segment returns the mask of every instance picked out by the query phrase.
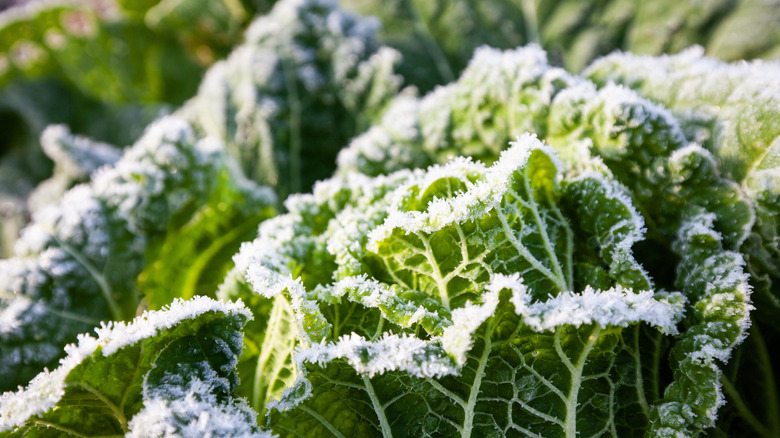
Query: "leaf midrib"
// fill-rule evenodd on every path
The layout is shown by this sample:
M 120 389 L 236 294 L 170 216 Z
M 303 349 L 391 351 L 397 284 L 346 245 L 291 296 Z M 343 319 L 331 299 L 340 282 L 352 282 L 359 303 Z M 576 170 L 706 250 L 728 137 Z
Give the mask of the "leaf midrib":
M 571 384 L 569 393 L 567 397 L 564 401 L 566 406 L 566 414 L 564 431 L 567 438 L 576 438 L 577 432 L 576 424 L 577 416 L 578 397 L 579 391 L 583 381 L 582 376 L 587 359 L 601 332 L 601 328 L 597 325 L 593 332 L 589 335 L 587 343 L 584 346 L 576 365 L 572 363 L 568 356 L 564 353 L 560 343 L 560 330 L 556 331 L 554 339 L 554 346 L 557 353 L 571 374 Z
M 490 322 L 486 328 L 484 339 L 483 353 L 479 360 L 474 381 L 470 388 L 469 398 L 464 408 L 464 416 L 465 420 L 461 435 L 464 438 L 471 437 L 476 404 L 480 392 L 482 380 L 485 373 L 485 368 L 492 349 L 491 333 L 492 331 L 492 322 L 495 318 L 491 318 Z

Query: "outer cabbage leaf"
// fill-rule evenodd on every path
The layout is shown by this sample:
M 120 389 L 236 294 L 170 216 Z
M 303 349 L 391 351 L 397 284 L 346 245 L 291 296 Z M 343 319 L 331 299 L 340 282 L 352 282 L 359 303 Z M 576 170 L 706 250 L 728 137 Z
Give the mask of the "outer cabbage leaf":
M 701 50 L 693 49 L 676 56 L 654 58 L 616 54 L 598 61 L 588 68 L 587 74 L 601 85 L 609 81 L 620 82 L 638 90 L 643 95 L 669 106 L 681 119 L 689 137 L 702 143 L 714 156 L 724 175 L 739 184 L 755 206 L 755 223 L 750 234 L 740 248 L 748 264 L 751 281 L 757 292 L 754 297 L 758 305 L 759 317 L 774 325 L 776 320 L 773 315 L 780 305 L 780 243 L 777 218 L 780 211 L 780 196 L 777 183 L 780 178 L 780 92 L 780 67 L 775 63 L 759 63 L 726 64 L 702 56 Z
M 67 346 L 68 354 L 57 369 L 40 373 L 26 388 L 0 395 L 0 434 L 10 436 L 40 436 L 102 434 L 127 434 L 131 436 L 192 436 L 196 433 L 214 436 L 260 436 L 253 413 L 242 400 L 230 396 L 237 383 L 235 365 L 242 348 L 241 328 L 252 315 L 241 303 L 227 304 L 201 297 L 188 301 L 177 300 L 163 310 L 145 313 L 129 323 L 111 323 L 96 329 L 97 337 L 80 334 L 78 343 Z
M 207 73 L 196 97 L 181 111 L 182 116 L 192 121 L 202 133 L 222 139 L 250 178 L 275 187 L 282 196 L 309 188 L 316 180 L 330 176 L 337 151 L 353 136 L 363 131 L 400 87 L 400 78 L 392 72 L 399 55 L 391 49 L 379 47 L 374 38 L 377 21 L 345 13 L 334 0 L 286 0 L 277 3 L 268 15 L 257 18 L 246 32 L 244 44 L 236 48 L 228 59 L 213 66 Z
M 149 123 L 160 116 L 163 105 L 140 105 L 136 104 L 116 105 L 107 104 L 82 95 L 53 79 L 35 81 L 16 81 L 0 90 L 0 123 L 4 128 L 0 138 L 0 197 L 4 198 L 0 223 L 4 234 L 0 239 L 0 256 L 7 257 L 12 254 L 13 245 L 20 231 L 30 220 L 30 210 L 28 206 L 28 198 L 37 184 L 52 176 L 53 165 L 50 159 L 41 148 L 40 136 L 49 124 L 66 124 L 72 132 L 103 142 L 119 145 L 131 144 L 138 138 Z M 86 182 L 86 179 L 72 182 Z
M 435 166 L 388 191 L 388 183 L 408 172 L 373 178 L 354 175 L 336 177 L 317 186 L 343 205 L 335 214 L 315 214 L 333 209 L 314 194 L 296 198 L 290 213 L 261 224 L 259 239 L 243 247 L 237 262 L 258 294 L 287 297 L 298 329 L 298 349 L 294 355 L 299 379 L 269 406 L 268 423 L 274 432 L 287 435 L 457 435 L 513 434 L 534 436 L 621 435 L 643 433 L 665 382 L 658 369 L 668 334 L 674 333 L 685 302 L 679 294 L 653 293 L 651 280 L 632 254 L 632 246 L 642 238 L 644 224 L 621 187 L 601 172 L 567 177 L 549 149 L 531 136 L 524 136 L 491 167 L 461 159 L 441 167 Z M 331 217 L 326 227 L 316 219 Z M 331 277 L 323 276 L 330 265 Z
M 6 389 L 25 382 L 45 366 L 51 366 L 62 353 L 62 347 L 80 333 L 102 320 L 126 320 L 136 315 L 142 296 L 155 308 L 165 304 L 179 293 L 213 293 L 217 286 L 211 271 L 224 272 L 231 265 L 228 257 L 218 258 L 220 252 L 248 237 L 250 231 L 223 235 L 222 231 L 247 222 L 255 224 L 272 213 L 270 207 L 275 201 L 271 191 L 247 182 L 231 168 L 230 160 L 219 143 L 209 140 L 197 141 L 189 125 L 179 119 L 167 118 L 152 125 L 144 136 L 114 167 L 104 168 L 95 174 L 90 184 L 78 186 L 67 193 L 59 204 L 42 210 L 17 243 L 15 257 L 0 262 L 0 283 L 3 323 L 0 333 L 3 384 Z M 187 253 L 195 246 L 202 254 L 195 258 L 179 254 L 171 241 L 184 236 L 189 240 L 177 247 Z M 156 265 L 159 256 L 180 260 L 183 265 Z M 152 283 L 156 274 L 172 282 L 158 286 Z M 138 289 L 138 276 L 143 270 L 146 289 Z M 241 208 L 227 204 L 226 200 L 240 201 Z M 230 210 L 230 214 L 214 214 L 212 210 Z M 179 224 L 198 224 L 178 229 Z
M 93 141 L 88 138 L 72 134 L 66 125 L 51 125 L 43 131 L 41 138 L 41 148 L 46 155 L 55 164 L 52 176 L 40 183 L 30 195 L 28 199 L 29 210 L 34 213 L 48 205 L 57 203 L 67 190 L 79 183 L 87 182 L 91 174 L 100 167 L 113 164 L 121 158 L 123 152 L 118 147 L 102 142 Z
M 677 284 L 692 303 L 692 311 L 686 316 L 686 328 L 671 350 L 670 363 L 676 380 L 665 390 L 663 400 L 653 408 L 651 436 L 673 437 L 683 435 L 693 435 L 703 428 L 712 427 L 715 423 L 718 409 L 724 402 L 721 386 L 722 371 L 717 361 L 726 362 L 735 346 L 742 342 L 747 335 L 750 324 L 750 287 L 743 267 L 745 263 L 740 253 L 723 250 L 721 235 L 712 229 L 715 215 L 694 206 L 688 213 L 673 248 L 681 260 L 678 266 Z

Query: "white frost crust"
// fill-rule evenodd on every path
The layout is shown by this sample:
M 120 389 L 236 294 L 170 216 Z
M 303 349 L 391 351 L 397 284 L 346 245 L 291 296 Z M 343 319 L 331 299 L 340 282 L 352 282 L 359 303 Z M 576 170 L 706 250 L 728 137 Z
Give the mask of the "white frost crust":
M 5 306 L 0 313 L 0 336 L 11 333 L 18 329 L 22 324 L 22 316 L 27 312 L 34 308 L 35 304 L 28 297 L 21 295 L 14 295 L 15 299 L 6 300 Z M 0 279 L 2 279 L 1 274 Z
M 336 359 L 345 359 L 357 372 L 366 374 L 370 377 L 390 371 L 403 371 L 418 377 L 430 377 L 437 378 L 458 373 L 466 361 L 468 352 L 473 345 L 473 334 L 485 321 L 494 315 L 499 301 L 497 292 L 488 291 L 483 296 L 484 303 L 480 304 L 467 303 L 465 307 L 454 310 L 452 314 L 453 323 L 445 328 L 442 335 L 425 340 L 409 335 L 400 335 L 386 333 L 379 340 L 371 341 L 356 334 L 344 335 L 336 343 L 314 344 L 296 351 L 295 356 L 299 371 L 305 369 L 301 363 L 308 362 L 322 366 Z M 354 278 L 349 281 L 359 283 L 361 278 Z M 381 299 L 378 295 L 371 298 Z
M 701 157 L 707 164 L 707 170 L 714 177 L 720 177 L 720 173 L 719 166 L 716 159 L 711 152 L 707 150 L 700 145 L 695 143 L 692 143 L 684 147 L 676 150 L 671 153 L 669 159 L 670 165 L 679 172 L 684 168 L 686 159 L 693 155 Z
M 74 187 L 65 193 L 57 204 L 47 206 L 37 211 L 33 216 L 33 222 L 22 231 L 20 239 L 15 242 L 14 251 L 17 256 L 30 256 L 44 252 L 55 236 L 59 240 L 79 248 L 87 257 L 98 259 L 109 257 L 108 251 L 110 243 L 110 238 L 108 232 L 109 227 L 105 210 L 89 185 L 82 184 Z
M 426 341 L 414 336 L 406 335 L 386 334 L 377 341 L 370 341 L 356 334 L 341 336 L 335 343 L 323 344 L 314 344 L 307 348 L 296 351 L 296 361 L 300 363 L 307 362 L 322 366 L 336 359 L 343 358 L 358 372 L 366 374 L 370 377 L 390 371 L 403 371 L 418 377 L 429 377 L 436 378 L 457 373 L 459 368 L 445 352 L 430 341 Z
M 246 279 L 257 293 L 266 297 L 271 298 L 287 289 L 290 285 L 292 278 L 281 251 L 276 251 L 279 245 L 265 239 L 259 238 L 254 241 L 242 243 L 239 253 L 234 256 L 234 261 L 237 269 L 244 274 Z M 280 231 L 292 233 L 293 229 L 277 229 Z M 291 235 L 289 240 L 284 238 L 286 236 L 279 236 L 281 241 L 291 241 Z M 282 220 L 284 216 L 271 219 L 271 221 Z
M 98 347 L 97 340 L 87 335 L 81 334 L 78 338 L 78 344 L 70 344 L 65 347 L 68 356 L 60 360 L 61 365 L 53 371 L 44 370 L 31 380 L 26 389 L 15 392 L 6 392 L 0 396 L 0 432 L 4 432 L 23 425 L 31 416 L 43 413 L 54 407 L 64 394 L 65 390 L 65 379 L 69 372 L 95 351 Z
M 531 294 L 518 274 L 511 275 L 495 274 L 486 288 L 496 293 L 508 288 L 512 293 L 511 301 L 514 305 L 518 315 L 522 316 L 523 322 L 537 331 L 551 331 L 560 326 L 567 325 L 579 326 L 583 324 L 598 324 L 603 327 L 612 326 L 624 327 L 637 322 L 644 322 L 656 327 L 664 334 L 673 335 L 678 333 L 676 326 L 683 316 L 685 300 L 681 294 L 673 293 L 659 299 L 652 291 L 634 292 L 621 286 L 617 286 L 605 291 L 594 290 L 589 285 L 581 293 L 563 292 L 542 302 L 534 302 Z
M 445 328 L 440 340 L 445 351 L 454 358 L 459 367 L 464 365 L 467 358 L 467 354 L 473 346 L 473 334 L 484 322 L 494 315 L 499 302 L 499 291 L 489 290 L 482 295 L 483 303 L 477 304 L 467 303 L 464 307 L 453 310 L 452 315 L 453 322 L 451 326 Z
M 472 59 L 458 82 L 469 82 L 477 84 L 481 84 L 492 89 L 501 90 L 505 93 L 504 100 L 509 100 L 510 94 L 514 91 L 508 82 L 517 83 L 526 83 L 537 79 L 550 69 L 547 60 L 546 52 L 539 46 L 535 44 L 531 44 L 512 50 L 502 50 L 486 46 L 480 46 L 475 51 Z
M 524 134 L 517 139 L 510 148 L 502 152 L 500 159 L 486 171 L 481 169 L 481 165 L 464 159 L 457 159 L 446 166 L 432 166 L 422 180 L 431 182 L 444 177 L 463 175 L 467 172 L 484 173 L 484 177 L 474 183 L 466 182 L 466 191 L 448 199 L 435 199 L 430 202 L 426 212 L 410 211 L 401 211 L 396 207 L 392 208 L 385 222 L 370 233 L 367 247 L 368 251 L 377 251 L 378 243 L 390 237 L 395 229 L 400 229 L 407 233 L 423 232 L 432 233 L 454 223 L 460 223 L 481 217 L 499 205 L 509 187 L 511 176 L 515 171 L 524 167 L 533 150 L 543 150 L 551 157 L 555 156 L 554 152 L 540 141 L 532 134 Z M 402 192 L 408 187 L 401 187 L 398 191 Z M 411 184 L 419 185 L 419 181 Z
M 305 376 L 305 369 L 301 367 L 300 361 L 296 361 L 296 369 L 302 371 L 297 376 L 294 382 L 288 387 L 284 389 L 279 399 L 270 399 L 266 406 L 269 411 L 275 409 L 284 412 L 292 409 L 310 397 L 312 396 L 313 390 L 311 383 Z M 296 356 L 293 352 L 293 359 L 296 360 Z
M 347 275 L 351 275 L 362 270 L 362 255 L 366 252 L 363 243 L 368 233 L 386 218 L 387 202 L 378 201 L 373 204 L 357 207 L 349 205 L 339 212 L 334 220 L 329 223 L 325 238 L 327 252 L 334 256 L 338 267 L 334 275 L 334 279 Z
M 155 336 L 158 332 L 172 327 L 187 319 L 194 319 L 200 315 L 210 312 L 221 312 L 227 315 L 234 314 L 242 314 L 249 320 L 253 319 L 252 314 L 239 299 L 237 302 L 227 302 L 217 301 L 207 297 L 199 296 L 187 301 L 178 298 L 158 311 L 148 311 L 128 323 L 111 321 L 95 329 L 98 339 L 98 345 L 102 346 L 102 356 L 108 356 L 122 348 L 136 343 L 144 339 Z
M 397 296 L 397 291 L 390 287 L 375 280 L 369 278 L 365 274 L 355 277 L 347 277 L 334 284 L 330 293 L 333 297 L 342 297 L 349 294 L 351 290 L 357 291 L 360 298 L 356 301 L 368 308 L 378 308 L 386 319 L 407 328 L 414 324 L 418 323 L 426 316 L 445 322 L 446 318 L 428 310 L 422 305 L 416 306 L 409 302 L 405 302 Z M 390 317 L 383 306 L 392 306 L 395 313 L 408 317 L 402 321 L 396 317 Z
M 335 203 L 334 200 L 345 195 L 349 195 L 349 203 L 357 207 L 367 207 L 374 204 L 388 193 L 411 180 L 417 178 L 426 172 L 420 168 L 412 170 L 404 169 L 392 173 L 388 175 L 381 175 L 373 177 L 356 172 L 349 172 L 337 175 L 331 178 L 316 182 L 311 195 L 293 195 L 284 203 L 290 211 L 296 210 L 301 203 L 299 199 L 308 200 L 319 205 L 325 205 L 333 212 L 339 211 L 341 206 Z
M 196 297 L 187 301 L 176 299 L 169 305 L 158 311 L 149 311 L 129 322 L 110 322 L 95 330 L 97 338 L 84 334 L 79 335 L 77 344 L 70 344 L 65 347 L 67 355 L 60 360 L 60 366 L 53 371 L 44 370 L 31 381 L 26 388 L 13 392 L 7 392 L 0 396 L 0 433 L 22 425 L 32 416 L 44 413 L 55 406 L 65 393 L 65 380 L 69 373 L 85 359 L 101 348 L 103 356 L 109 356 L 120 349 L 155 335 L 160 331 L 174 326 L 187 319 L 193 319 L 206 312 L 221 312 L 227 314 L 242 314 L 248 319 L 252 319 L 252 314 L 240 300 L 234 303 L 216 301 L 207 297 Z
M 390 106 L 382 118 L 380 124 L 373 126 L 364 133 L 353 139 L 347 147 L 342 149 L 338 154 L 337 159 L 338 168 L 342 170 L 363 169 L 369 162 L 383 163 L 385 170 L 393 170 L 413 167 L 417 159 L 414 148 L 421 138 L 421 134 L 419 126 L 419 101 L 415 96 L 402 94 L 391 102 Z
M 135 234 L 142 235 L 143 225 L 139 223 L 139 210 L 142 214 L 152 200 L 165 194 L 168 200 L 170 211 L 177 211 L 194 197 L 201 195 L 214 182 L 208 179 L 213 175 L 206 170 L 224 164 L 221 143 L 212 139 L 205 139 L 198 141 L 190 124 L 183 120 L 172 116 L 166 116 L 152 123 L 141 138 L 137 141 L 113 167 L 104 167 L 93 172 L 91 185 L 94 195 L 108 206 L 118 210 L 115 214 L 125 221 L 129 230 Z M 185 181 L 185 177 L 187 184 L 186 190 L 176 190 L 173 194 L 169 192 L 172 186 L 178 189 Z
M 260 263 L 243 264 L 239 266 L 237 262 L 237 268 L 245 272 L 245 277 L 255 292 L 270 299 L 286 290 L 290 297 L 290 303 L 296 322 L 298 332 L 307 342 L 311 341 L 306 323 L 306 316 L 313 316 L 321 321 L 325 321 L 319 309 L 318 303 L 307 298 L 305 289 L 300 280 L 294 279 L 290 273 L 280 273 L 271 269 Z
M 187 384 L 182 397 L 168 400 L 157 398 L 144 400 L 144 408 L 130 420 L 127 438 L 171 438 L 175 437 L 190 438 L 208 437 L 269 438 L 274 435 L 256 429 L 256 414 L 243 399 L 236 399 L 229 403 L 223 403 L 218 400 L 211 385 L 196 378 Z
M 742 254 L 732 251 L 725 251 L 711 255 L 704 261 L 703 266 L 712 266 L 725 254 L 730 255 L 735 263 L 727 266 L 728 271 L 722 270 L 718 273 L 718 279 L 707 283 L 703 296 L 694 306 L 706 317 L 710 314 L 718 315 L 727 304 L 740 300 L 740 294 L 745 305 L 735 311 L 731 311 L 729 316 L 738 316 L 737 323 L 741 331 L 735 342 L 730 345 L 718 345 L 710 346 L 697 353 L 703 361 L 709 360 L 708 357 L 713 357 L 725 362 L 735 346 L 741 344 L 748 335 L 751 324 L 750 313 L 755 307 L 751 303 L 752 288 L 749 283 L 749 277 L 744 268 L 746 263 Z M 717 216 L 713 213 L 697 214 L 692 220 L 684 221 L 678 232 L 678 242 L 688 242 L 701 236 L 706 236 L 718 242 L 722 241 L 721 234 L 714 230 L 714 222 Z M 677 252 L 686 255 L 689 251 L 684 243 Z M 714 292 L 720 289 L 726 292 Z
M 677 235 L 677 240 L 680 242 L 688 242 L 692 240 L 693 236 L 707 236 L 717 242 L 722 242 L 722 235 L 714 229 L 714 223 L 716 219 L 716 215 L 713 213 L 705 213 L 695 216 L 695 220 L 684 221 L 678 230 Z
M 70 177 L 80 179 L 85 179 L 96 169 L 103 165 L 112 164 L 119 160 L 122 154 L 121 149 L 106 143 L 91 140 L 86 137 L 72 134 L 66 125 L 50 125 L 42 132 L 40 140 L 42 149 L 46 155 L 54 161 L 58 171 L 63 172 Z

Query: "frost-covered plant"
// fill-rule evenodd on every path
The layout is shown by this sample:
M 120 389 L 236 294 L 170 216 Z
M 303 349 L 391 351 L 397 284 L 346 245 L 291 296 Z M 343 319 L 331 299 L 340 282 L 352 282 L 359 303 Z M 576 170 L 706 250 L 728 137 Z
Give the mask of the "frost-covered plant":
M 741 409 L 746 405 L 722 366 L 748 334 L 751 285 L 746 270 L 744 245 L 758 229 L 757 206 L 749 192 L 725 170 L 716 150 L 696 143 L 696 126 L 628 89 L 608 84 L 600 89 L 589 81 L 548 66 L 540 49 L 531 47 L 508 52 L 482 49 L 460 80 L 421 99 L 402 97 L 392 105 L 381 122 L 353 141 L 339 156 L 340 175 L 318 186 L 313 195 L 288 199 L 290 213 L 262 224 L 258 241 L 243 249 L 237 263 L 258 293 L 274 297 L 272 316 L 298 322 L 298 340 L 267 333 L 258 354 L 257 370 L 270 366 L 267 357 L 278 358 L 250 398 L 256 401 L 281 396 L 283 401 L 270 403 L 269 424 L 283 430 L 291 424 L 320 416 L 316 387 L 321 383 L 324 400 L 338 392 L 332 380 L 353 370 L 363 382 L 344 385 L 366 393 L 375 413 L 355 408 L 363 416 L 376 415 L 375 428 L 386 435 L 394 427 L 406 428 L 427 418 L 426 409 L 405 411 L 384 412 L 386 405 L 374 392 L 376 387 L 403 392 L 386 381 L 403 381 L 396 371 L 431 379 L 459 366 L 457 350 L 430 351 L 449 322 L 441 318 L 467 302 L 482 302 L 492 280 L 490 274 L 519 275 L 522 284 L 505 289 L 529 291 L 529 266 L 507 266 L 508 255 L 479 279 L 480 263 L 469 264 L 470 257 L 501 248 L 496 232 L 480 239 L 478 226 L 443 232 L 431 217 L 471 217 L 481 211 L 464 199 L 490 200 L 494 193 L 478 183 L 481 173 L 462 164 L 450 164 L 445 169 L 463 168 L 460 175 L 426 176 L 401 170 L 449 160 L 464 153 L 490 163 L 499 157 L 501 146 L 515 130 L 537 132 L 561 160 L 556 169 L 561 188 L 580 187 L 581 204 L 598 210 L 587 220 L 559 219 L 572 229 L 574 275 L 587 275 L 574 286 L 560 280 L 553 291 L 514 300 L 521 323 L 541 332 L 555 326 L 543 316 L 577 320 L 575 305 L 556 311 L 554 301 L 544 306 L 544 298 L 568 290 L 587 296 L 587 285 L 603 293 L 617 284 L 641 290 L 679 290 L 687 301 L 680 335 L 641 340 L 637 360 L 655 350 L 654 366 L 638 366 L 645 375 L 640 412 L 616 414 L 622 402 L 612 396 L 601 414 L 606 434 L 626 434 L 620 415 L 629 416 L 635 429 L 652 435 L 692 435 L 714 425 L 726 392 Z M 634 237 L 593 238 L 601 227 L 617 231 L 632 221 L 618 221 L 599 199 L 597 186 L 572 183 L 599 174 L 641 222 Z M 553 415 L 555 402 L 517 422 L 537 425 L 521 433 L 545 435 L 585 430 L 565 422 L 565 408 Z M 515 228 L 519 247 L 559 249 L 542 237 L 533 237 L 545 226 Z M 633 265 L 648 276 L 645 285 L 621 283 L 616 273 Z M 505 414 L 490 409 L 489 421 L 498 433 L 509 433 L 513 408 Z M 426 342 L 405 339 L 403 329 L 385 344 L 387 321 L 411 329 Z M 594 266 L 575 259 L 595 250 L 605 272 L 586 274 Z M 436 412 L 427 398 L 441 391 L 445 400 L 458 393 L 464 403 L 470 397 L 462 392 L 424 389 L 427 409 Z M 562 213 L 583 214 L 564 193 Z M 448 418 L 453 430 L 472 430 L 468 420 Z M 475 365 L 453 372 L 463 378 L 486 370 Z M 549 235 L 564 238 L 563 230 L 546 223 Z M 400 384 L 405 390 L 427 387 L 418 381 Z M 444 424 L 440 415 L 431 413 L 433 430 Z M 305 352 L 282 359 L 298 343 Z M 599 423 L 584 413 L 583 429 Z M 408 314 L 394 317 L 391 310 L 401 304 Z M 359 305 L 380 310 L 378 314 L 357 311 Z M 531 181 L 544 181 L 543 172 L 534 172 Z M 574 405 L 594 405 L 589 399 L 578 399 Z M 466 330 L 460 340 L 476 342 Z M 762 358 L 763 375 L 772 363 Z M 323 427 L 338 427 L 326 416 Z M 536 266 L 554 272 L 553 263 Z M 621 248 L 621 256 L 613 256 L 610 248 Z M 417 352 L 396 357 L 392 351 Z M 360 398 L 355 392 L 337 399 Z M 537 213 L 540 222 L 553 215 Z M 281 325 L 271 318 L 268 328 Z M 347 429 L 358 423 L 344 420 Z M 602 304 L 600 310 L 617 312 Z M 485 393 L 497 395 L 496 386 Z M 770 108 L 764 116 L 774 120 Z
M 778 65 L 771 63 L 728 65 L 692 52 L 659 58 L 617 54 L 599 61 L 579 76 L 549 65 L 544 51 L 535 45 L 507 51 L 481 47 L 459 79 L 420 98 L 413 90 L 399 92 L 398 53 L 375 42 L 376 22 L 346 13 L 332 0 L 281 0 L 270 14 L 251 24 L 244 43 L 208 72 L 197 94 L 172 116 L 159 119 L 122 157 L 109 146 L 54 127 L 43 138 L 56 163 L 55 176 L 36 191 L 38 200 L 86 179 L 53 206 L 41 208 L 16 245 L 14 258 L 0 261 L 0 384 L 30 384 L 0 397 L 0 434 L 94 433 L 134 436 L 256 436 L 264 429 L 283 436 L 693 436 L 747 432 L 766 437 L 780 435 L 780 413 L 769 345 L 777 340 L 778 234 Z M 274 195 L 302 190 L 324 176 L 311 193 L 287 197 L 284 214 L 273 218 Z M 195 294 L 243 301 L 255 316 L 238 334 L 248 315 L 242 304 L 221 304 Z M 536 13 L 524 1 L 522 15 L 555 16 L 540 3 Z M 43 367 L 53 368 L 67 342 L 60 368 L 31 377 Z M 164 309 L 123 324 L 147 308 Z M 335 175 L 329 161 L 342 146 Z M 98 325 L 98 339 L 79 335 Z M 513 1 L 484 2 L 511 8 Z
M 286 0 L 278 3 L 269 14 L 256 19 L 246 32 L 244 44 L 236 48 L 226 60 L 218 63 L 209 70 L 197 94 L 181 111 L 183 116 L 194 123 L 203 134 L 222 139 L 250 178 L 276 188 L 283 197 L 290 193 L 309 189 L 316 180 L 330 176 L 337 151 L 354 136 L 363 131 L 384 109 L 385 104 L 398 92 L 402 80 L 392 71 L 399 55 L 390 48 L 380 48 L 374 38 L 378 23 L 374 19 L 348 14 L 340 8 L 335 0 Z
M 441 167 L 372 178 L 353 174 L 320 183 L 312 195 L 292 197 L 286 202 L 290 213 L 262 223 L 257 241 L 243 247 L 236 263 L 254 289 L 286 310 L 270 314 L 294 320 L 298 339 L 285 343 L 273 334 L 263 346 L 275 356 L 291 355 L 294 364 L 283 393 L 269 391 L 268 424 L 275 432 L 304 433 L 309 430 L 346 435 L 501 435 L 562 436 L 622 435 L 646 432 L 652 436 L 690 435 L 712 425 L 722 401 L 716 359 L 725 359 L 746 334 L 749 293 L 740 255 L 723 249 L 711 215 L 693 207 L 683 220 L 674 248 L 682 259 L 682 294 L 662 292 L 634 254 L 638 242 L 644 239 L 645 224 L 624 187 L 603 169 L 572 173 L 535 137 L 523 136 L 490 167 L 461 158 Z M 664 357 L 669 343 L 673 357 L 671 380 L 666 375 Z M 686 306 L 688 329 L 675 337 Z M 719 262 L 691 269 L 711 256 Z M 706 291 L 695 285 L 710 284 Z
M 69 345 L 59 367 L 50 372 L 40 373 L 26 388 L 15 393 L 7 392 L 0 397 L 0 434 L 14 429 L 14 434 L 71 436 L 124 434 L 134 437 L 204 436 L 219 437 L 261 437 L 270 435 L 259 430 L 256 424 L 255 414 L 242 399 L 231 396 L 237 382 L 235 365 L 242 349 L 242 338 L 240 329 L 252 314 L 240 303 L 224 303 L 200 297 L 189 301 L 176 300 L 161 310 L 145 313 L 129 323 L 110 323 L 95 330 L 97 336 L 79 335 L 78 344 Z
M 288 0 L 280 2 L 268 15 L 257 18 L 246 32 L 244 43 L 236 47 L 228 58 L 213 65 L 206 74 L 197 93 L 175 114 L 191 124 L 198 138 L 209 136 L 222 140 L 249 179 L 272 186 L 283 198 L 289 193 L 309 189 L 315 180 L 329 176 L 335 166 L 335 154 L 350 139 L 364 130 L 383 112 L 388 101 L 396 95 L 401 85 L 401 78 L 393 72 L 399 54 L 391 49 L 379 46 L 374 39 L 377 26 L 376 20 L 347 14 L 332 0 Z M 9 233 L 16 232 L 25 212 L 23 208 L 17 208 L 16 222 L 8 225 Z M 30 188 L 17 190 L 13 200 L 22 205 Z M 64 182 L 61 177 L 54 182 L 48 181 L 43 191 L 52 194 L 51 185 Z M 2 246 L 10 247 L 13 240 L 12 236 L 0 240 Z M 5 190 L 0 179 L 0 197 Z M 133 124 L 123 123 L 121 131 Z M 0 120 L 2 115 L 2 99 L 0 99 Z M 13 161 L 9 167 L 19 165 Z M 100 118 L 90 113 L 90 118 Z M 38 146 L 26 146 L 32 150 Z
M 142 300 L 155 310 L 177 298 L 212 292 L 230 265 L 220 252 L 234 252 L 238 243 L 252 236 L 258 222 L 271 214 L 275 198 L 270 189 L 258 187 L 242 178 L 220 143 L 211 139 L 197 140 L 191 127 L 179 118 L 165 118 L 152 125 L 144 136 L 112 167 L 102 168 L 94 174 L 90 183 L 77 186 L 66 194 L 59 203 L 43 208 L 16 243 L 14 257 L 0 261 L 0 379 L 3 389 L 10 389 L 27 381 L 44 367 L 56 363 L 65 345 L 101 321 L 122 321 L 134 317 Z

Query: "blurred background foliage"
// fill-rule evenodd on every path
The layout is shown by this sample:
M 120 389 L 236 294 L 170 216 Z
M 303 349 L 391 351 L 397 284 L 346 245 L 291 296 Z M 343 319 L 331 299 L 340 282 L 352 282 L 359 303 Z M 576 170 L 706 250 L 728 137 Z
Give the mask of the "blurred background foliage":
M 438 84 L 452 82 L 466 65 L 476 47 L 484 45 L 505 49 L 535 42 L 547 50 L 551 63 L 578 73 L 594 59 L 616 50 L 652 55 L 678 52 L 693 45 L 705 46 L 707 55 L 728 61 L 754 58 L 780 59 L 780 2 L 769 0 L 703 0 L 689 1 L 665 0 L 341 0 L 342 5 L 362 14 L 379 16 L 383 25 L 382 42 L 400 50 L 404 56 L 402 73 L 424 91 Z
M 40 135 L 49 124 L 66 124 L 72 132 L 100 141 L 122 146 L 131 144 L 151 121 L 169 112 L 194 95 L 207 67 L 228 54 L 240 41 L 244 29 L 253 17 L 269 10 L 273 2 L 262 0 L 158 0 L 11 1 L 5 0 L 0 13 L 0 257 L 10 255 L 12 243 L 21 228 L 29 219 L 28 197 L 36 185 L 51 175 L 53 165 L 40 146 Z

